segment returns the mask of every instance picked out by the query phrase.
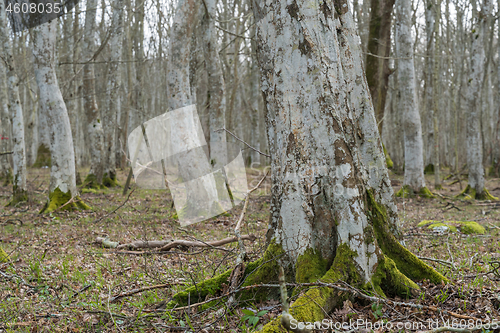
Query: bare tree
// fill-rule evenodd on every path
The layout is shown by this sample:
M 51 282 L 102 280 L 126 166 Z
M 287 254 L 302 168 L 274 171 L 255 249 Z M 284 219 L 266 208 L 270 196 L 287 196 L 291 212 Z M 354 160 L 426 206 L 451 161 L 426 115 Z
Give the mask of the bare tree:
M 9 108 L 11 112 L 12 126 L 12 134 L 11 138 L 12 142 L 13 158 L 13 196 L 9 204 L 13 205 L 23 201 L 27 201 L 26 173 L 26 160 L 24 134 L 24 120 L 22 107 L 19 96 L 19 81 L 15 71 L 15 65 L 10 38 L 10 34 L 8 30 L 6 13 L 5 8 L 5 2 L 2 1 L 0 5 L 0 43 L 3 49 L 2 58 L 5 63 L 7 71 L 7 80 L 8 90 Z
M 35 35 L 33 39 L 33 51 L 35 74 L 40 96 L 40 109 L 47 120 L 49 136 L 49 145 L 51 156 L 51 168 L 49 192 L 49 200 L 40 212 L 45 213 L 53 211 L 64 205 L 64 209 L 75 208 L 86 209 L 90 208 L 79 199 L 76 184 L 75 160 L 73 142 L 68 114 L 58 83 L 55 70 L 56 57 L 55 52 L 55 45 L 57 33 L 57 19 L 51 22 L 43 24 L 35 28 Z
M 469 169 L 468 185 L 461 195 L 481 200 L 488 199 L 488 200 L 497 199 L 491 195 L 485 187 L 482 144 L 480 123 L 481 101 L 481 88 L 484 76 L 485 54 L 483 42 L 483 35 L 485 31 L 485 23 L 492 10 L 492 4 L 491 0 L 483 0 L 481 10 L 475 19 L 476 23 L 471 35 L 472 39 L 472 48 L 470 62 L 470 74 L 468 82 L 467 97 L 468 108 L 467 119 L 467 165 Z

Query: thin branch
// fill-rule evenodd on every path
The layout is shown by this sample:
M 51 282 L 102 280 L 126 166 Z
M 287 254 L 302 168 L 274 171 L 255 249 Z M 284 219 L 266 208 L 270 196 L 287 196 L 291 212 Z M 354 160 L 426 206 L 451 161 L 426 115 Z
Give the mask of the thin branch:
M 216 132 L 225 131 L 235 138 L 239 141 L 246 145 L 247 146 L 251 149 L 259 153 L 260 154 L 270 158 L 271 156 L 262 152 L 259 150 L 251 146 L 247 143 L 239 138 L 231 132 L 224 127 L 225 128 L 222 128 L 214 131 Z

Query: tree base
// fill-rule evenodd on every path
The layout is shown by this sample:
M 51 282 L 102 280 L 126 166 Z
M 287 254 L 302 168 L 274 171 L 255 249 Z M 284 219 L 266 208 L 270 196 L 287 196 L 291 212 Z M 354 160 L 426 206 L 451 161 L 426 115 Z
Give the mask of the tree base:
M 51 165 L 51 155 L 50 150 L 46 145 L 42 144 L 38 147 L 37 153 L 37 157 L 35 163 L 31 166 L 34 168 L 50 167 Z
M 392 169 L 394 166 L 394 164 L 387 151 L 385 147 L 385 145 L 383 145 L 383 149 L 384 155 L 386 159 L 386 165 L 388 169 Z
M 28 198 L 27 191 L 22 191 L 15 189 L 14 188 L 14 193 L 12 199 L 7 203 L 6 207 L 13 207 L 22 202 L 27 202 L 28 200 Z
M 432 164 L 428 164 L 424 169 L 424 174 L 433 175 L 435 171 L 434 169 L 434 165 Z
M 102 184 L 103 185 L 108 188 L 115 187 L 121 187 L 116 178 L 116 174 L 112 174 L 112 172 L 109 176 L 107 172 L 103 175 Z
M 495 201 L 500 199 L 496 197 L 495 197 L 489 193 L 489 191 L 485 188 L 484 187 L 482 193 L 477 193 L 476 190 L 469 185 L 467 185 L 467 187 L 459 194 L 454 197 L 458 199 L 471 200 L 490 200 Z
M 435 197 L 430 190 L 426 187 L 421 188 L 418 192 L 418 193 L 413 190 L 409 185 L 403 185 L 400 190 L 396 193 L 396 197 L 412 198 L 414 197 L 418 194 L 420 197 L 425 198 L 433 198 Z
M 97 178 L 94 174 L 89 173 L 86 177 L 81 188 L 84 189 L 91 189 L 95 190 L 106 189 L 107 187 L 102 184 L 102 180 L 100 183 Z
M 73 198 L 73 201 L 70 191 L 66 192 L 67 193 L 62 192 L 58 187 L 54 191 L 49 194 L 49 201 L 47 202 L 39 213 L 42 214 L 46 213 L 50 213 L 58 209 L 65 210 L 89 210 L 92 208 L 84 203 L 78 196 Z M 65 206 L 61 208 L 61 206 Z M 69 201 L 72 200 L 72 202 Z

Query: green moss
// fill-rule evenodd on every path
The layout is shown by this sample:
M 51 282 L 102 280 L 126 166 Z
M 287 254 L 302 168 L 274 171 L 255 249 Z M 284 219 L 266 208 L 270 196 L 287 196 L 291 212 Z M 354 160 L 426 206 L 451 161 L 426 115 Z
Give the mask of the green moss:
M 327 261 L 323 259 L 320 253 L 309 247 L 297 260 L 295 269 L 296 273 L 296 281 L 300 283 L 307 283 L 315 281 L 326 273 L 327 269 Z
M 430 175 L 434 174 L 434 165 L 432 164 L 428 164 L 424 169 L 424 174 L 428 174 Z
M 102 183 L 102 179 L 101 181 L 98 181 L 97 176 L 93 174 L 89 173 L 86 177 L 83 183 L 82 188 L 89 189 L 99 190 L 100 189 L 106 189 L 106 185 L 105 187 Z
M 478 200 L 490 200 L 494 201 L 499 200 L 499 198 L 492 196 L 486 188 L 483 188 L 483 190 L 481 193 L 477 193 L 475 188 L 473 188 L 468 184 L 466 188 L 459 194 L 454 197 L 458 199 L 471 200 L 475 199 Z
M 0 263 L 4 263 L 9 261 L 10 259 L 7 253 L 4 251 L 2 247 L 0 247 Z
M 433 198 L 435 197 L 430 190 L 426 187 L 422 187 L 419 192 L 419 196 L 423 198 Z
M 440 184 L 436 184 L 434 187 L 435 190 L 442 190 L 443 188 L 444 187 Z
M 319 322 L 324 319 L 326 313 L 341 305 L 344 300 L 348 298 L 349 294 L 339 293 L 337 289 L 326 287 L 308 289 L 306 293 L 298 298 L 290 307 L 290 313 L 297 322 Z M 334 283 L 340 280 L 345 281 L 354 286 L 358 286 L 362 279 L 359 275 L 354 259 L 358 254 L 349 248 L 347 244 L 341 244 L 337 249 L 336 256 L 330 268 L 320 280 L 326 283 Z M 265 325 L 260 332 L 270 333 L 279 332 L 287 332 L 283 327 L 281 323 L 281 316 Z
M 376 271 L 372 278 L 372 282 L 375 289 L 380 296 L 385 297 L 385 293 L 391 296 L 397 296 L 395 295 L 410 297 L 412 293 L 412 290 L 416 290 L 420 289 L 418 285 L 400 272 L 393 260 L 382 254 L 379 259 Z M 382 289 L 383 286 L 385 292 Z
M 48 147 L 43 144 L 42 144 L 38 147 L 37 154 L 37 158 L 35 162 L 35 163 L 31 166 L 35 168 L 50 167 L 51 165 L 51 153 Z
M 408 185 L 403 185 L 399 191 L 395 194 L 397 197 L 412 198 L 416 196 L 416 192 Z M 418 195 L 423 198 L 434 198 L 434 196 L 430 190 L 426 187 L 422 187 L 418 192 Z
M 385 147 L 385 145 L 383 145 L 383 149 L 384 155 L 386 159 L 386 165 L 388 169 L 392 169 L 394 166 L 394 164 L 387 151 Z
M 49 200 L 44 206 L 40 212 L 40 214 L 45 213 L 49 213 L 54 211 L 58 209 L 62 206 L 65 205 L 61 210 L 71 210 L 75 209 L 80 210 L 90 210 L 91 208 L 81 200 L 78 196 L 74 198 L 73 203 L 66 204 L 72 197 L 70 191 L 66 192 L 62 192 L 58 186 L 55 190 L 49 193 Z
M 415 197 L 415 193 L 413 189 L 408 185 L 403 185 L 399 191 L 395 194 L 397 198 L 398 197 L 411 198 Z
M 109 173 L 104 173 L 103 177 L 102 182 L 103 185 L 108 188 L 113 187 L 120 187 L 120 185 L 117 180 L 116 178 L 116 174 L 110 173 L 110 175 L 107 174 Z
M 374 195 L 371 189 L 367 191 L 367 204 L 375 231 L 378 244 L 386 256 L 393 260 L 400 272 L 410 279 L 419 280 L 428 279 L 434 283 L 448 282 L 448 279 L 433 269 L 400 244 L 389 230 L 386 208 L 376 202 Z
M 486 232 L 485 228 L 476 222 L 472 221 L 443 221 L 427 220 L 423 220 L 417 225 L 420 227 L 427 227 L 428 229 L 432 229 L 440 227 L 448 227 L 451 232 L 456 232 L 458 227 L 462 233 L 469 234 L 483 234 Z

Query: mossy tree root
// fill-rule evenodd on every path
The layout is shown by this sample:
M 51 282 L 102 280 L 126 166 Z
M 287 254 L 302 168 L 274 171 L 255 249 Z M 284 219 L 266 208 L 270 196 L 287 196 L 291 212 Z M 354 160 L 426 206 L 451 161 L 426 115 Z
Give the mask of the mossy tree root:
M 116 178 L 116 174 L 112 174 L 104 173 L 103 177 L 102 182 L 103 185 L 108 188 L 115 187 L 121 187 L 121 185 L 119 183 Z
M 403 185 L 399 191 L 395 194 L 398 197 L 411 198 L 415 197 L 418 194 L 420 197 L 425 198 L 435 198 L 434 194 L 426 187 L 423 187 L 417 192 L 408 185 Z
M 58 209 L 65 210 L 90 210 L 91 208 L 81 200 L 78 196 L 72 199 L 70 191 L 66 192 L 67 193 L 62 192 L 59 188 L 57 188 L 49 194 L 49 200 L 44 206 L 40 212 L 40 214 L 46 213 L 50 213 Z M 65 206 L 61 208 L 61 206 Z M 69 201 L 72 200 L 72 202 Z
M 106 185 L 105 187 L 102 183 L 102 180 L 99 182 L 96 175 L 89 173 L 86 177 L 82 184 L 81 188 L 86 189 L 90 189 L 97 190 L 106 189 Z
M 23 202 L 27 202 L 28 200 L 28 198 L 27 191 L 23 191 L 16 189 L 14 189 L 14 191 L 12 199 L 7 203 L 6 207 L 13 207 L 17 205 L 18 203 Z
M 458 199 L 473 200 L 490 200 L 495 201 L 500 199 L 491 195 L 489 191 L 485 188 L 484 187 L 481 193 L 477 193 L 477 191 L 468 184 L 466 188 L 459 194 L 454 197 Z

